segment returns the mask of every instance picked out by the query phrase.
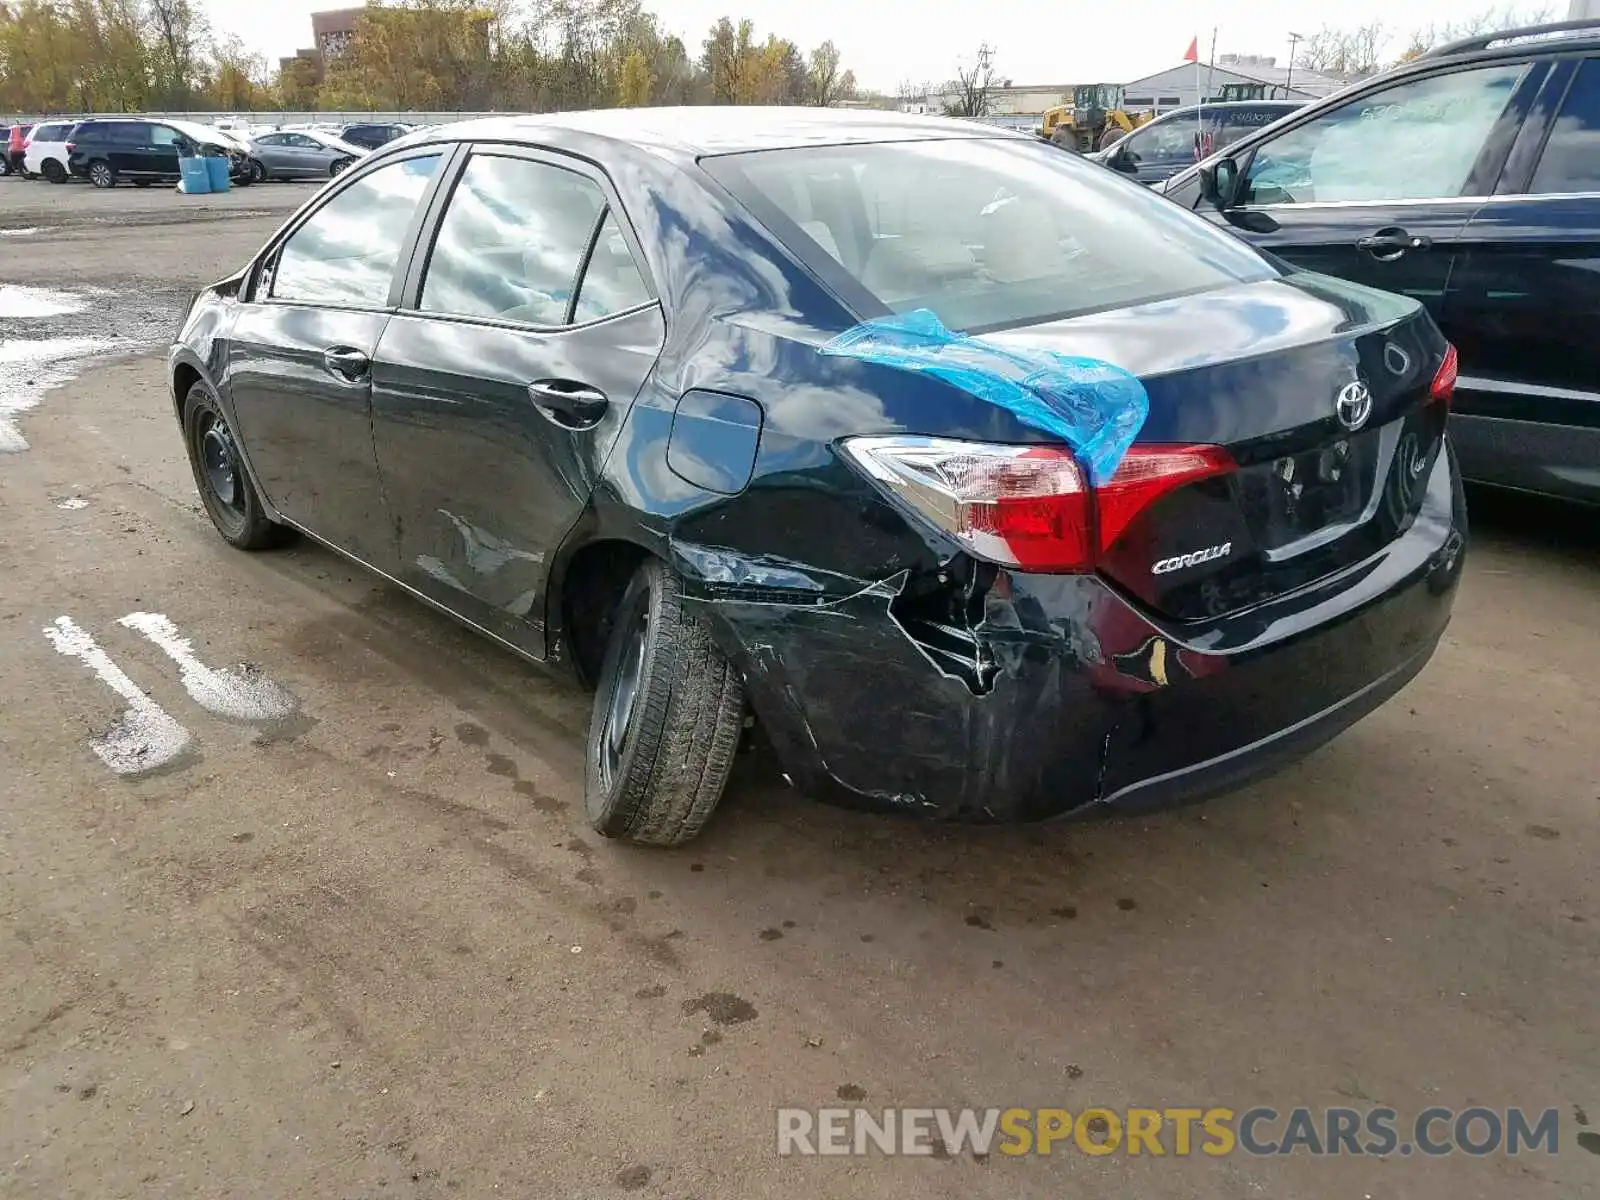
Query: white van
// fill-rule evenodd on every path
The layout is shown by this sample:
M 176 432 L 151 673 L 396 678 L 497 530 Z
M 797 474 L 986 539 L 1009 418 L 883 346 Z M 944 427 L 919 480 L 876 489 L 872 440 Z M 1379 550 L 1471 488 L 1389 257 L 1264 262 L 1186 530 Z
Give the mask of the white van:
M 67 144 L 70 140 L 71 133 L 78 123 L 77 119 L 40 122 L 35 125 L 27 140 L 24 157 L 24 172 L 28 175 L 43 175 L 50 183 L 65 183 L 69 177 Z

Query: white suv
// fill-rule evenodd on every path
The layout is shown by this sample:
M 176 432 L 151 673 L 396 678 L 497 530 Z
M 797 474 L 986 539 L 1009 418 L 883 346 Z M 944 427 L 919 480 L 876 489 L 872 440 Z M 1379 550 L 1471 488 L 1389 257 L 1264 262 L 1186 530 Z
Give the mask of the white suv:
M 79 122 L 75 120 L 45 122 L 35 125 L 27 140 L 24 158 L 24 172 L 31 175 L 43 175 L 50 183 L 65 183 L 69 177 L 67 145 L 72 131 Z

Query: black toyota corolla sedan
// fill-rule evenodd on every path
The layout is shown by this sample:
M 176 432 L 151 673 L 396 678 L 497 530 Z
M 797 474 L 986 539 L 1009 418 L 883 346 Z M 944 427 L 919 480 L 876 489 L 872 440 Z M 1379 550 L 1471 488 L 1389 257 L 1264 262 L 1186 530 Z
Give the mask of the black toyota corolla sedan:
M 1283 266 L 1137 185 L 1030 138 L 960 121 L 820 110 L 691 109 L 500 119 L 431 130 L 395 141 L 323 189 L 239 273 L 197 295 L 170 356 L 172 397 L 205 508 L 227 542 L 253 551 L 305 532 L 528 658 L 571 665 L 596 691 L 587 755 L 586 813 L 599 832 L 662 845 L 693 837 L 718 803 L 748 711 L 764 730 L 792 784 L 843 803 L 966 820 L 1028 819 L 1191 798 L 1228 788 L 1305 754 L 1382 703 L 1422 669 L 1445 629 L 1464 555 L 1464 505 L 1445 429 L 1456 355 L 1417 302 Z

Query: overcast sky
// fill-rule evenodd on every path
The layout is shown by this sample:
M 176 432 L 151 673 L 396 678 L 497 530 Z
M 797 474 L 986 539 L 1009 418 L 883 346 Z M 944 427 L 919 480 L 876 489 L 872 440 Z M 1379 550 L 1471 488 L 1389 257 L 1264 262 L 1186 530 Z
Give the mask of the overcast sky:
M 956 63 L 986 40 L 995 47 L 997 71 L 1019 83 L 1125 82 L 1179 63 L 1191 37 L 1200 36 L 1202 58 L 1209 56 L 1212 26 L 1218 27 L 1218 53 L 1277 55 L 1280 66 L 1287 63 L 1290 31 L 1308 35 L 1324 24 L 1355 25 L 1378 19 L 1394 29 L 1397 54 L 1411 28 L 1458 19 L 1489 4 L 1418 0 L 1402 5 L 1390 0 L 1217 0 L 1206 7 L 1178 0 L 1086 4 L 1071 0 L 822 0 L 663 0 L 655 5 L 645 4 L 697 54 L 709 26 L 723 14 L 752 18 L 761 37 L 772 31 L 809 48 L 831 37 L 863 86 L 890 92 L 902 81 L 943 81 L 952 77 Z M 311 42 L 310 12 L 347 6 L 337 0 L 207 0 L 216 32 L 237 34 L 271 61 Z M 1551 11 L 1564 18 L 1567 0 L 1552 0 Z

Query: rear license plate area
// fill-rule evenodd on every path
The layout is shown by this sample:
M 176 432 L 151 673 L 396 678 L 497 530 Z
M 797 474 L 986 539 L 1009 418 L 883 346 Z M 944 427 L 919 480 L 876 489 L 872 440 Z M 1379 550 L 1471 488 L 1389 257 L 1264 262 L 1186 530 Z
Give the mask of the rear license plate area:
M 1311 449 L 1260 461 L 1240 473 L 1238 478 L 1240 506 L 1259 549 L 1275 550 L 1329 526 L 1353 521 L 1361 516 L 1372 493 L 1377 466 L 1378 448 L 1377 430 L 1371 430 Z

